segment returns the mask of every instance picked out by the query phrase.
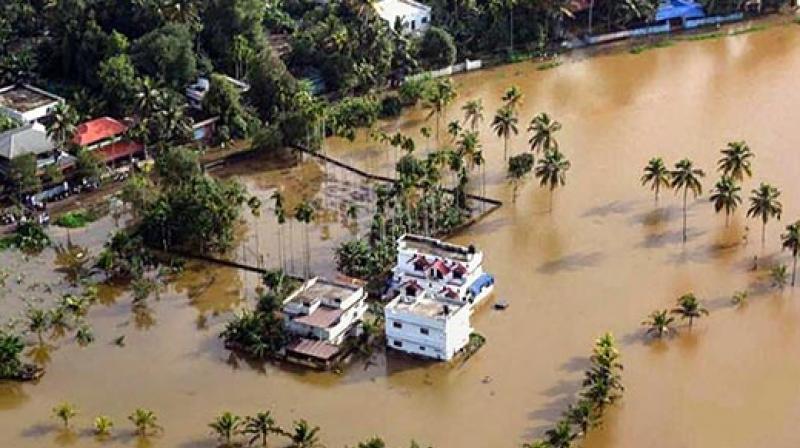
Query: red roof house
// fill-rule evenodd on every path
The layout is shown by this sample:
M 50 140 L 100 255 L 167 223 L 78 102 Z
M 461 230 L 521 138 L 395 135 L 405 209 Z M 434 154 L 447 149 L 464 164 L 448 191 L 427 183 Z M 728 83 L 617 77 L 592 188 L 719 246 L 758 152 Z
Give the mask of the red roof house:
M 91 150 L 97 150 L 106 163 L 131 156 L 141 151 L 143 148 L 142 144 L 130 140 L 126 138 L 125 134 L 128 129 L 127 125 L 111 117 L 102 117 L 82 123 L 78 127 L 72 142 L 78 145 Z

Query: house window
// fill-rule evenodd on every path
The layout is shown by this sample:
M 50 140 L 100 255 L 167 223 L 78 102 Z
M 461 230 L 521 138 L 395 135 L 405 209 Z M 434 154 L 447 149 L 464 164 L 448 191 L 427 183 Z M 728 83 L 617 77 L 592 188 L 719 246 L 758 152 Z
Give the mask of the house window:
M 421 334 L 426 335 L 430 334 L 429 333 L 429 329 L 425 328 L 420 328 L 419 330 Z
M 413 19 L 411 22 L 411 30 L 415 30 L 416 28 L 416 23 Z
M 419 346 L 419 350 L 421 351 L 425 351 L 426 349 L 426 347 L 424 346 Z
M 453 278 L 456 279 L 462 279 L 463 277 L 462 272 L 457 270 L 453 272 Z
M 421 20 L 422 25 L 423 24 L 426 24 L 428 22 L 428 18 L 427 17 L 423 17 Z
M 402 341 L 398 340 L 395 340 L 393 343 L 394 346 L 397 347 L 402 347 Z
M 392 325 L 393 325 L 394 328 L 402 328 L 402 324 L 400 322 L 394 321 Z

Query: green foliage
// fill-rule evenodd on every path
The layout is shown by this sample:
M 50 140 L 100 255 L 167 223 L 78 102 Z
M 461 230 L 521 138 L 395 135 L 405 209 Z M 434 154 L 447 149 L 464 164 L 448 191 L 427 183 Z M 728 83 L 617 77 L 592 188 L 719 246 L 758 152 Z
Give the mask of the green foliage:
M 82 179 L 95 181 L 99 181 L 105 168 L 105 164 L 94 151 L 90 151 L 85 149 L 80 149 L 76 156 L 76 162 L 75 175 L 77 179 Z
M 61 215 L 55 220 L 55 224 L 61 227 L 70 228 L 79 228 L 84 227 L 88 224 L 95 221 L 99 217 L 91 211 L 80 209 L 81 210 L 71 211 Z
M 190 181 L 202 175 L 202 170 L 199 163 L 199 158 L 198 153 L 188 148 L 180 147 L 173 147 L 159 153 L 155 163 L 156 172 L 162 185 L 173 185 L 182 184 Z
M 4 115 L 0 115 L 0 133 L 10 130 L 15 129 L 21 126 L 20 122 L 8 116 Z
M 96 266 L 105 272 L 106 276 L 113 278 L 121 278 L 128 279 L 141 276 L 146 267 L 154 265 L 155 261 L 152 254 L 144 245 L 143 239 L 139 236 L 132 236 L 128 231 L 120 230 L 113 234 L 111 238 L 104 245 L 104 249 L 99 255 L 96 264 Z
M 197 62 L 193 46 L 194 36 L 192 31 L 188 25 L 171 23 L 146 34 L 134 42 L 131 52 L 133 60 L 139 71 L 153 78 L 162 81 L 178 91 L 193 80 L 197 72 Z
M 219 180 L 206 175 L 198 175 L 177 184 L 163 185 L 157 197 L 140 211 L 142 217 L 140 231 L 145 243 L 152 247 L 158 247 L 166 250 L 172 248 L 194 252 L 220 251 L 226 249 L 233 240 L 233 232 L 246 198 L 244 188 L 236 182 Z
M 161 429 L 157 422 L 157 417 L 152 410 L 144 408 L 137 408 L 128 416 L 128 420 L 132 422 L 136 429 L 137 435 L 140 437 L 146 437 L 150 435 L 155 431 Z
M 249 311 L 244 310 L 229 321 L 220 336 L 225 342 L 227 348 L 240 352 L 255 359 L 263 359 L 278 352 L 287 343 L 287 337 L 284 330 L 283 318 L 276 312 Z
M 284 148 L 283 134 L 279 126 L 273 124 L 259 129 L 253 137 L 252 146 L 252 150 L 269 154 L 274 154 Z
M 24 344 L 19 336 L 0 330 L 0 379 L 16 379 L 22 371 L 23 365 L 21 355 L 24 348 Z
M 200 35 L 203 46 L 217 67 L 228 73 L 234 74 L 236 65 L 235 42 L 237 36 L 245 41 L 250 49 L 256 54 L 261 53 L 266 46 L 265 33 L 262 24 L 265 3 L 261 0 L 207 0 L 203 17 L 203 27 Z
M 94 425 L 94 432 L 96 436 L 104 437 L 110 435 L 111 431 L 114 425 L 113 420 L 109 417 L 104 415 L 100 415 L 95 418 L 93 423 Z
M 209 424 L 209 427 L 215 432 L 218 437 L 224 444 L 224 446 L 230 447 L 234 436 L 240 432 L 243 421 L 241 417 L 233 414 L 229 411 L 225 411 Z
M 424 77 L 422 78 L 406 80 L 398 89 L 398 95 L 401 102 L 404 106 L 411 106 L 415 105 L 424 98 L 425 92 L 429 89 L 432 84 L 432 78 L 428 77 Z
M 136 71 L 130 57 L 126 54 L 120 54 L 108 58 L 102 61 L 99 65 L 97 76 L 105 102 L 110 106 L 110 112 L 116 115 L 123 115 L 131 111 L 136 93 L 136 87 L 138 80 Z
M 62 422 L 64 428 L 68 428 L 70 421 L 73 417 L 77 416 L 78 412 L 77 408 L 73 405 L 67 402 L 64 402 L 54 407 L 52 411 L 54 416 Z
M 391 118 L 399 116 L 402 112 L 402 103 L 398 95 L 388 95 L 381 100 L 380 118 Z
M 28 221 L 18 225 L 13 238 L 13 244 L 19 249 L 25 252 L 40 252 L 51 245 L 51 239 L 44 230 L 42 226 L 34 222 Z
M 339 102 L 332 105 L 328 113 L 335 132 L 338 135 L 353 139 L 355 129 L 362 127 L 371 127 L 377 120 L 380 114 L 380 104 L 374 97 L 348 97 Z
M 220 116 L 218 126 L 227 130 L 229 134 L 230 138 L 243 138 L 247 136 L 249 129 L 249 121 L 252 119 L 241 103 L 240 94 L 236 87 L 223 76 L 218 74 L 212 74 L 210 80 L 210 86 L 208 91 L 203 99 L 203 110 L 211 116 Z
M 452 36 L 446 31 L 440 27 L 432 26 L 425 32 L 418 45 L 417 57 L 423 66 L 433 69 L 449 66 L 455 63 L 457 50 Z
M 377 274 L 381 269 L 374 257 L 370 246 L 365 240 L 359 239 L 342 242 L 340 246 L 336 248 L 335 255 L 337 270 L 347 276 L 356 278 L 365 279 Z
M 693 320 L 709 314 L 709 312 L 701 303 L 693 293 L 687 293 L 677 299 L 677 306 L 671 310 L 671 313 L 677 315 L 683 320 L 687 320 L 691 328 Z
M 12 158 L 9 164 L 8 180 L 15 194 L 20 198 L 25 195 L 32 194 L 40 190 L 41 186 L 41 181 L 37 173 L 37 166 L 36 155 L 32 153 L 29 153 Z

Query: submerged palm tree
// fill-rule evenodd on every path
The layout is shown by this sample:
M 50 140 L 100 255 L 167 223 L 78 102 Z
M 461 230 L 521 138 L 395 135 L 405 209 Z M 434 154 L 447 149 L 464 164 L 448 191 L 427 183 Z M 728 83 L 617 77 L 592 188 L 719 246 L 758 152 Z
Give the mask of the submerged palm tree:
M 577 434 L 572 430 L 572 426 L 568 420 L 561 420 L 552 428 L 548 429 L 545 433 L 545 439 L 551 448 L 571 448 L 573 441 L 577 438 Z
M 111 430 L 114 425 L 113 420 L 109 417 L 104 415 L 100 415 L 95 418 L 94 423 L 94 431 L 95 435 L 103 437 L 110 435 Z
M 53 408 L 53 413 L 55 417 L 62 421 L 64 428 L 69 428 L 69 424 L 71 419 L 76 416 L 78 412 L 76 407 L 68 402 L 64 402 Z
M 152 410 L 143 408 L 137 408 L 133 413 L 128 416 L 128 420 L 134 424 L 138 436 L 143 438 L 148 436 L 152 430 L 156 430 L 160 428 L 157 422 L 157 418 L 155 414 Z
M 776 187 L 766 183 L 761 183 L 758 188 L 752 190 L 750 200 L 750 207 L 747 212 L 747 217 L 760 217 L 762 221 L 762 249 L 765 243 L 765 228 L 769 219 L 774 218 L 780 220 L 782 212 L 782 204 L 779 202 L 780 192 Z
M 278 434 L 282 433 L 281 429 L 277 427 L 274 420 L 269 411 L 257 413 L 255 416 L 250 416 L 246 417 L 243 433 L 252 437 L 249 441 L 250 445 L 259 440 L 262 447 L 267 447 L 267 437 L 271 434 Z
M 672 325 L 674 322 L 674 317 L 670 316 L 668 310 L 664 309 L 665 310 L 656 310 L 651 313 L 646 320 L 641 323 L 647 327 L 646 334 L 661 338 L 665 335 L 669 335 L 673 330 Z
M 562 128 L 561 123 L 553 119 L 546 113 L 541 113 L 532 119 L 527 130 L 532 134 L 529 143 L 532 152 L 536 152 L 540 150 L 549 151 L 558 149 L 558 143 L 554 135 Z
M 540 185 L 548 187 L 550 191 L 550 210 L 552 210 L 553 191 L 559 186 L 565 185 L 565 180 L 566 173 L 571 167 L 570 163 L 558 149 L 554 149 L 546 152 L 544 158 L 540 159 L 534 173 L 538 179 L 539 177 Z
M 715 212 L 719 213 L 724 208 L 726 217 L 726 228 L 729 224 L 729 220 L 730 216 L 737 208 L 741 204 L 742 200 L 740 195 L 741 187 L 737 185 L 733 178 L 723 175 L 723 177 L 717 182 L 710 195 L 710 200 L 714 206 Z
M 504 101 L 506 107 L 516 111 L 522 103 L 523 95 L 522 91 L 515 85 L 513 85 L 507 89 L 502 97 L 502 101 Z
M 791 251 L 793 261 L 792 266 L 792 271 L 791 284 L 794 288 L 795 284 L 797 259 L 800 252 L 800 221 L 796 221 L 795 223 L 791 224 L 786 227 L 786 233 L 781 236 L 783 249 Z
M 242 424 L 242 419 L 240 416 L 232 414 L 231 412 L 225 411 L 212 422 L 208 426 L 216 433 L 220 440 L 224 442 L 223 446 L 227 447 L 231 446 L 233 436 L 239 432 Z
M 787 266 L 783 264 L 778 264 L 780 265 L 773 266 L 770 271 L 770 277 L 772 281 L 772 285 L 777 288 L 783 289 L 788 282 L 788 270 Z
M 517 123 L 518 125 L 518 119 L 515 110 L 508 106 L 504 106 L 499 109 L 495 115 L 492 123 L 492 127 L 496 135 L 504 139 L 504 160 L 507 159 L 508 149 L 508 141 L 512 134 L 517 136 L 518 132 Z
M 314 209 L 310 202 L 303 200 L 295 209 L 295 219 L 304 224 L 305 230 L 305 268 L 304 273 L 307 278 L 310 274 L 310 254 L 309 231 L 309 226 L 313 219 L 314 219 L 315 213 Z
M 578 436 L 585 436 L 588 432 L 596 423 L 598 416 L 591 403 L 585 399 L 581 399 L 575 404 L 570 404 L 568 408 L 564 413 L 563 416 L 567 421 L 578 429 Z
M 699 179 L 705 175 L 701 169 L 694 168 L 692 160 L 684 159 L 675 164 L 675 170 L 671 172 L 671 187 L 677 191 L 683 190 L 683 241 L 687 241 L 687 205 L 688 193 L 690 190 L 695 198 L 702 193 L 702 185 Z
M 301 420 L 295 422 L 294 429 L 290 436 L 292 448 L 315 448 L 320 446 L 319 441 L 318 433 L 320 429 L 318 426 L 311 427 L 306 420 L 301 419 Z
M 655 198 L 655 203 L 658 204 L 659 194 L 662 187 L 669 188 L 670 184 L 670 173 L 662 158 L 657 157 L 649 160 L 648 164 L 644 167 L 644 173 L 641 179 L 642 185 L 649 185 L 654 192 Z
M 469 124 L 471 131 L 476 131 L 477 128 L 484 119 L 483 114 L 483 110 L 484 110 L 481 99 L 468 101 L 462 108 L 464 112 L 464 123 Z
M 55 151 L 63 150 L 65 151 L 72 141 L 77 129 L 76 125 L 78 120 L 76 112 L 66 103 L 60 103 L 53 109 L 51 123 L 47 129 L 47 135 L 56 145 Z
M 737 142 L 730 142 L 725 149 L 721 150 L 723 156 L 718 162 L 718 169 L 723 176 L 727 176 L 738 181 L 742 181 L 745 175 L 752 177 L 751 159 L 755 157 L 748 145 L 742 140 Z
M 677 303 L 677 307 L 671 310 L 671 313 L 678 315 L 683 320 L 688 320 L 690 328 L 692 326 L 693 320 L 709 313 L 707 309 L 703 306 L 693 293 L 687 293 L 678 298 Z

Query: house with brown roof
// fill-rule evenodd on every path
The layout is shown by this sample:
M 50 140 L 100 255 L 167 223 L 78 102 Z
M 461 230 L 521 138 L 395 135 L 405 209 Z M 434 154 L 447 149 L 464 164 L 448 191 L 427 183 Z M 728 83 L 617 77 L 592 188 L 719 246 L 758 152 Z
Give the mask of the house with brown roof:
M 288 359 L 316 365 L 328 366 L 340 353 L 341 345 L 348 337 L 357 335 L 364 315 L 367 309 L 366 293 L 363 287 L 344 283 L 329 281 L 318 276 L 307 281 L 285 299 L 282 308 L 286 330 L 293 337 L 286 350 Z
M 76 145 L 91 151 L 95 151 L 106 164 L 112 164 L 117 161 L 130 158 L 144 151 L 143 145 L 130 139 L 126 135 L 129 125 L 110 117 L 102 117 L 79 124 L 72 142 Z

